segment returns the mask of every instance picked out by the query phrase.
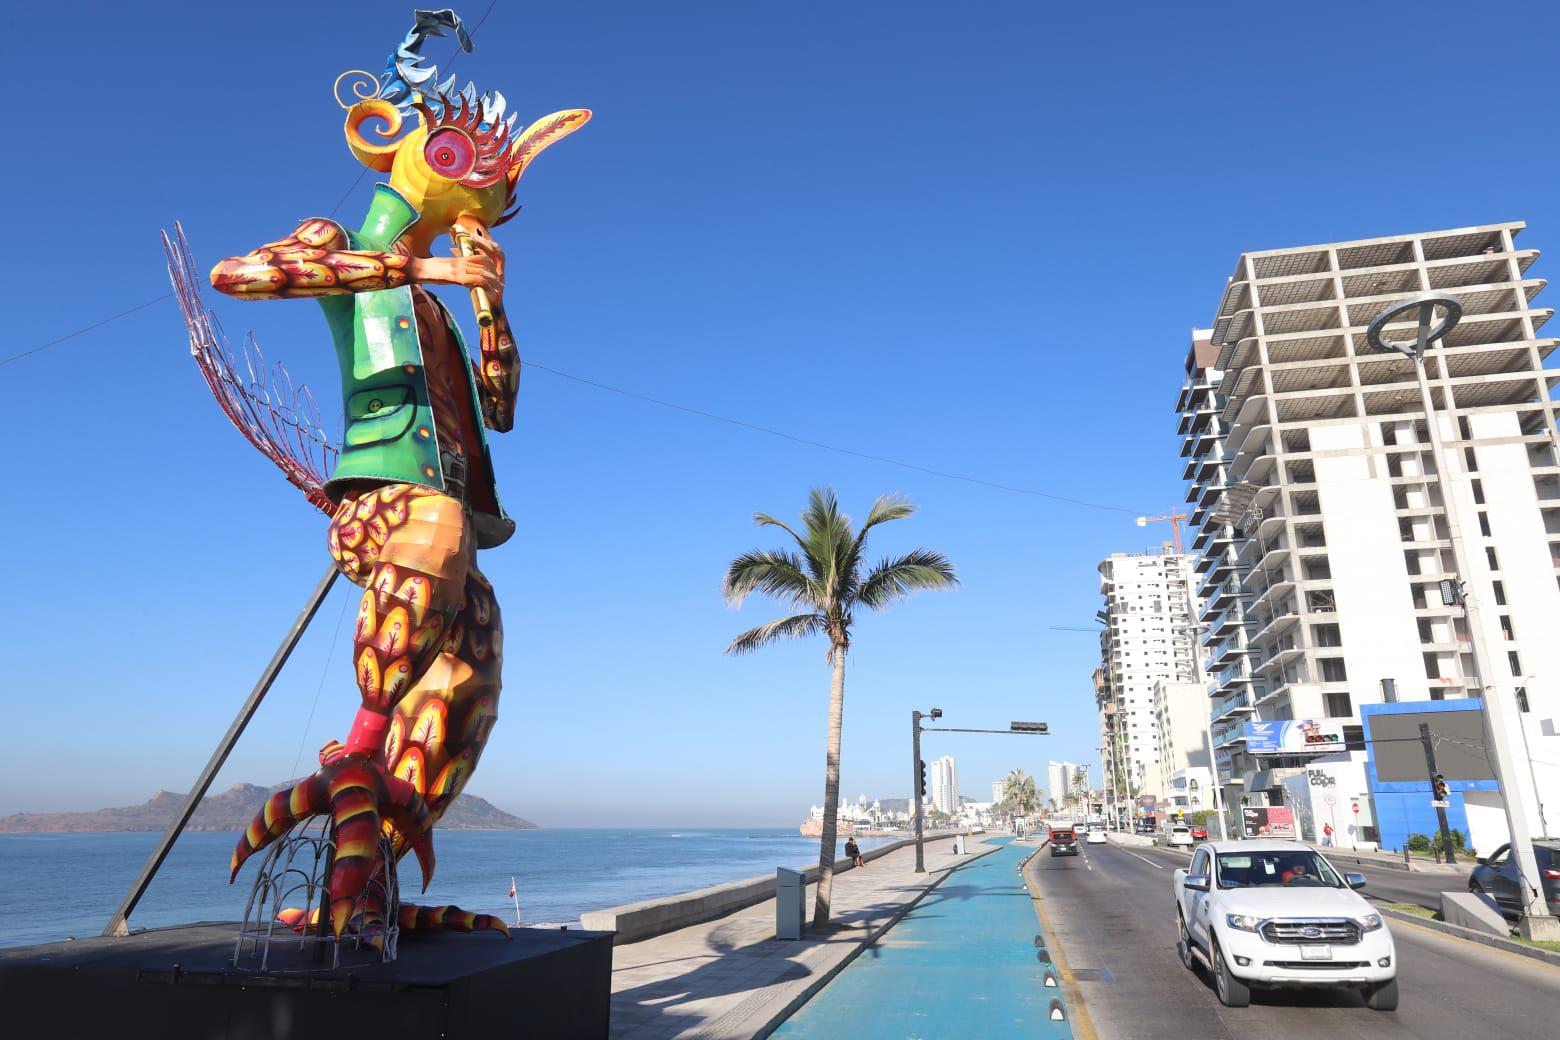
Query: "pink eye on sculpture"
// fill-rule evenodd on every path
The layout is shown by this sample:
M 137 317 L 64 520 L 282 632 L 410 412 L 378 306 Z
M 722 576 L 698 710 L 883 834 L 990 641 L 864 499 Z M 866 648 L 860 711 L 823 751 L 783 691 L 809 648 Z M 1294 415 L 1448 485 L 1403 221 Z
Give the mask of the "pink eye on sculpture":
M 475 148 L 469 137 L 457 130 L 445 128 L 433 133 L 425 143 L 424 155 L 428 164 L 437 175 L 452 180 L 460 180 L 470 173 L 474 166 L 476 158 Z

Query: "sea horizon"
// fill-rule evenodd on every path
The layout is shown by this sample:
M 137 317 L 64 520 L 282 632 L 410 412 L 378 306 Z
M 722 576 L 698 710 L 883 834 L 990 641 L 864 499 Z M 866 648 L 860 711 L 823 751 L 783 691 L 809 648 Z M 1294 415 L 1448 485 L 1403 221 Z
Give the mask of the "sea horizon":
M 420 882 L 414 860 L 403 861 L 403 899 L 425 905 L 451 903 L 513 923 L 516 910 L 507 895 L 511 876 L 517 881 L 523 925 L 575 925 L 583 912 L 659 898 L 816 863 L 820 840 L 802 835 L 793 827 L 553 827 L 534 830 L 476 829 L 435 832 L 438 866 L 427 893 L 417 894 Z M 0 947 L 21 946 L 99 934 L 160 837 L 161 831 L 0 833 Z M 200 921 L 238 921 L 242 916 L 260 856 L 244 866 L 235 884 L 227 885 L 227 866 L 238 831 L 199 831 L 182 835 L 131 919 L 132 929 Z M 860 839 L 867 849 L 896 840 L 884 835 Z

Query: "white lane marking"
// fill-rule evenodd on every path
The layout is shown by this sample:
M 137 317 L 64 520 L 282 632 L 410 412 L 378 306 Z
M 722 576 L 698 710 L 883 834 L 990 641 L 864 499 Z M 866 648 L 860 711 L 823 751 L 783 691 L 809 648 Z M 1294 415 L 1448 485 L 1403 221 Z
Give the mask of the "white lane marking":
M 1164 869 L 1163 865 L 1124 848 L 1118 846 L 1119 850 L 1144 862 L 1157 869 Z

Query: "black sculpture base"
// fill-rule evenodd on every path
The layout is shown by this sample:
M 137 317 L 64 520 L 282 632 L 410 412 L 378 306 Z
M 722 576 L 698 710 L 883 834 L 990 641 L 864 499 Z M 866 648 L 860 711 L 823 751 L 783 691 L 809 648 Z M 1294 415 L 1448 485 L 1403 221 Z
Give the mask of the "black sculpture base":
M 403 1037 L 480 1038 L 519 1037 L 606 1038 L 608 1029 L 612 947 L 610 933 L 520 928 L 509 941 L 496 934 L 403 935 L 397 961 L 327 969 L 312 962 L 310 951 L 273 945 L 267 973 L 231 967 L 237 924 L 207 923 L 144 931 L 126 938 L 95 938 L 0 950 L 0 1003 L 6 1036 L 81 1036 L 277 1040 Z

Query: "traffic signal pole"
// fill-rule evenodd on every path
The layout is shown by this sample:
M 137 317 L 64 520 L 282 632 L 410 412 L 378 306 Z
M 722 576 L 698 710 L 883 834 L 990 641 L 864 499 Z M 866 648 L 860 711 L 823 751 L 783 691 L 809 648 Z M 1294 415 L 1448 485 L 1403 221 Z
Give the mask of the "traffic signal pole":
M 1431 792 L 1435 800 L 1440 832 L 1448 864 L 1456 862 L 1451 839 L 1445 803 L 1443 786 L 1437 767 L 1434 745 L 1428 723 L 1419 723 L 1419 732 L 1425 755 Z
M 912 782 L 913 802 L 912 817 L 915 839 L 915 873 L 925 873 L 923 842 L 922 805 L 922 768 L 920 746 L 921 723 L 922 713 L 917 710 L 912 710 Z

